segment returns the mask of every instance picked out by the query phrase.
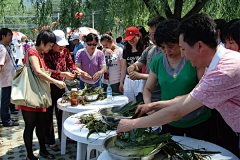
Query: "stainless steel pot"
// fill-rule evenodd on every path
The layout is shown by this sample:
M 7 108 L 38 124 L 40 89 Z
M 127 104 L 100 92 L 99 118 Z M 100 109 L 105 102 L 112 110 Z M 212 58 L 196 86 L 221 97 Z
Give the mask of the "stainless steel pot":
M 109 143 L 118 135 L 114 134 L 116 135 L 112 135 L 105 138 L 102 144 L 104 149 L 105 150 L 106 150 L 108 154 L 112 159 L 113 160 L 152 160 L 154 158 L 155 154 L 157 154 L 160 150 L 157 151 L 149 155 L 141 157 L 126 157 L 118 155 L 115 154 L 110 152 L 107 147 L 108 143 Z
M 99 109 L 99 113 L 107 124 L 110 125 L 118 125 L 119 121 L 122 119 L 129 119 L 132 117 L 125 117 L 121 114 L 112 112 L 112 110 L 117 110 L 123 106 L 124 105 L 114 105 L 116 106 L 108 107 L 107 107 Z

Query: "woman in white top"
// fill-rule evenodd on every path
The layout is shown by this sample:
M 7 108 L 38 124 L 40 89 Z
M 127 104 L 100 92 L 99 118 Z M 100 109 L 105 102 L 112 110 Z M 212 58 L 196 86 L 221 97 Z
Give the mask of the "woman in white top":
M 100 40 L 104 48 L 103 52 L 105 56 L 107 72 L 104 74 L 103 85 L 104 90 L 106 91 L 107 85 L 107 84 L 111 84 L 112 91 L 116 93 L 120 93 L 119 90 L 120 80 L 121 76 L 121 72 L 123 65 L 124 61 L 122 57 L 123 53 L 123 49 L 115 44 L 114 44 L 111 31 L 106 33 L 108 34 L 103 34 Z

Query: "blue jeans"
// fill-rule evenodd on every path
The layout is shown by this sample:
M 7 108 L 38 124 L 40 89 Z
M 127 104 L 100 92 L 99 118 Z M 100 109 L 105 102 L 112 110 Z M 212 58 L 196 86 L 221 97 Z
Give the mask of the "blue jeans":
M 95 87 L 93 88 L 100 87 L 101 87 L 102 82 L 102 78 L 101 78 L 94 84 L 89 84 L 87 83 L 90 87 Z M 80 81 L 79 86 L 80 89 L 84 89 L 84 87 L 85 81 L 84 83 L 81 79 Z
M 3 87 L 2 89 L 1 96 L 1 116 L 2 124 L 6 124 L 10 123 L 11 119 L 10 106 L 11 102 L 10 104 L 11 90 L 11 86 L 7 87 Z

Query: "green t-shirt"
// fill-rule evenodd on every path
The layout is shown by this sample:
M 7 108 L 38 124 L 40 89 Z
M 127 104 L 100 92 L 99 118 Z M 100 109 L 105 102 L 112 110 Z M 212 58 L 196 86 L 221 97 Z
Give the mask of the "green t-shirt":
M 159 83 L 161 87 L 161 100 L 169 100 L 174 98 L 178 96 L 184 95 L 190 93 L 198 83 L 196 67 L 192 67 L 191 63 L 183 57 L 180 62 L 176 69 L 171 68 L 169 64 L 168 63 L 167 58 L 165 54 L 161 54 L 154 58 L 150 66 L 151 71 L 155 73 L 157 75 Z M 181 118 L 179 121 L 175 121 L 168 124 L 175 127 L 184 128 L 190 127 L 198 124 L 205 121 L 211 117 L 211 112 L 209 108 L 205 107 L 202 107 L 198 109 Z

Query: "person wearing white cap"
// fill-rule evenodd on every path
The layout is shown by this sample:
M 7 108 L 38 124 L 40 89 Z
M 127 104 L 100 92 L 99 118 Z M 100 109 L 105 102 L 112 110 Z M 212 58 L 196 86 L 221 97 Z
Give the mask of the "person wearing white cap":
M 22 44 L 21 41 L 21 37 L 18 37 L 18 41 L 16 43 L 16 47 L 15 45 L 16 51 L 16 59 L 15 57 L 16 60 L 15 62 L 17 65 L 19 60 L 19 63 L 22 63 L 24 59 L 23 50 Z
M 46 64 L 46 65 L 50 70 L 52 73 L 52 78 L 62 81 L 66 80 L 64 79 L 73 80 L 74 78 L 74 72 L 78 72 L 79 77 L 82 71 L 78 68 L 76 68 L 69 51 L 65 46 L 68 45 L 68 41 L 65 38 L 65 33 L 61 30 L 54 30 L 53 33 L 55 34 L 56 38 L 56 42 L 53 47 L 53 49 L 49 51 L 49 53 L 44 55 L 44 60 Z M 53 110 L 55 106 L 55 113 L 57 118 L 58 130 L 58 138 L 61 138 L 62 118 L 62 111 L 57 108 L 57 100 L 65 93 L 65 89 L 59 89 L 56 85 L 52 84 L 50 85 L 51 89 L 52 106 L 48 108 L 47 109 L 45 119 L 46 124 L 45 127 L 45 142 L 52 150 L 57 151 L 59 150 L 57 145 L 55 143 L 55 139 L 53 125 Z M 67 73 L 67 69 L 71 71 Z
M 73 53 L 72 51 L 71 54 L 74 55 L 74 63 L 76 59 L 76 55 L 77 51 L 83 48 L 83 46 L 80 42 L 80 37 L 78 35 L 74 34 L 72 37 L 71 42 L 72 40 L 75 45 Z

